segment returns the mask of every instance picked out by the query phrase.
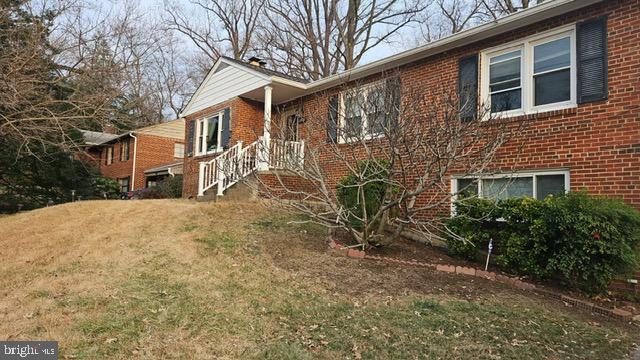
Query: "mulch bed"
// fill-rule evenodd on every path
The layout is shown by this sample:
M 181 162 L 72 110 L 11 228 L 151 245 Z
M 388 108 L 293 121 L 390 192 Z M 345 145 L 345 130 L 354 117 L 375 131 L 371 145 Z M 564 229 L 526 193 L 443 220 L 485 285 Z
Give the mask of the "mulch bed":
M 449 256 L 444 249 L 419 243 L 405 238 L 400 238 L 387 246 L 370 248 L 366 250 L 367 256 L 376 256 L 388 258 L 392 258 L 405 261 L 420 261 L 435 264 L 443 264 L 466 267 L 484 268 L 484 264 L 459 259 Z M 614 296 L 598 295 L 600 296 L 591 297 L 582 292 L 568 288 L 567 285 L 558 281 L 554 282 L 543 282 L 537 281 L 523 277 L 522 279 L 533 284 L 540 289 L 563 294 L 570 297 L 593 303 L 598 306 L 609 309 L 619 308 L 630 312 L 635 315 L 640 315 L 640 303 L 618 298 Z M 358 245 L 346 231 L 334 231 L 332 237 L 339 243 L 346 246 Z M 491 263 L 488 270 L 507 276 L 511 276 L 496 265 Z

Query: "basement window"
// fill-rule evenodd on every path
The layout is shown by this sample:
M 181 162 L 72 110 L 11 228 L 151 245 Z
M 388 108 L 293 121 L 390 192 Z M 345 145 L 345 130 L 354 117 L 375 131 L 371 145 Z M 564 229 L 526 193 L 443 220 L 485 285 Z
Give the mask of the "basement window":
M 129 191 L 130 187 L 130 178 L 128 177 L 126 178 L 124 178 L 118 179 L 118 181 L 120 188 L 121 193 L 125 193 Z
M 507 174 L 468 176 L 452 179 L 452 186 L 454 201 L 461 198 L 477 197 L 498 200 L 513 198 L 530 197 L 541 200 L 550 195 L 557 194 L 561 194 L 569 191 L 569 172 L 565 170 L 558 171 L 547 171 Z

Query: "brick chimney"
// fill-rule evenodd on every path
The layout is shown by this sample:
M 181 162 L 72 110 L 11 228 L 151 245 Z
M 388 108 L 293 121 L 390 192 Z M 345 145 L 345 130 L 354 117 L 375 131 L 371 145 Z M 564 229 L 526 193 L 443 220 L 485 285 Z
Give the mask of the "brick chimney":
M 117 134 L 119 133 L 119 129 L 113 124 L 111 123 L 107 123 L 102 126 L 102 129 L 104 133 L 113 134 Z
M 267 62 L 258 57 L 254 56 L 248 60 L 248 63 L 253 66 L 264 68 Z

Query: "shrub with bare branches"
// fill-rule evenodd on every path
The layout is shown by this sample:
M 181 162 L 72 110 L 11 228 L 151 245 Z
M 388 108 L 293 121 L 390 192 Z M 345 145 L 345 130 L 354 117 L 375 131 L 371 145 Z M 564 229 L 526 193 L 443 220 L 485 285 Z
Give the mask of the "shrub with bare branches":
M 427 90 L 403 85 L 398 74 L 390 72 L 377 81 L 344 85 L 337 93 L 320 92 L 301 100 L 284 111 L 288 116 L 273 123 L 271 133 L 272 138 L 285 138 L 295 125 L 299 142 L 304 141 L 304 154 L 284 149 L 273 155 L 275 147 L 270 146 L 272 164 L 275 156 L 285 171 L 274 171 L 270 174 L 276 181 L 266 181 L 258 175 L 258 186 L 262 195 L 296 211 L 306 214 L 312 221 L 331 228 L 344 229 L 363 246 L 387 244 L 408 230 L 419 231 L 429 236 L 436 236 L 442 225 L 437 216 L 449 211 L 452 197 L 457 196 L 450 190 L 451 174 L 462 176 L 486 172 L 500 147 L 521 127 L 521 123 L 494 118 L 488 109 L 476 108 L 475 101 L 463 103 L 455 90 L 443 86 Z M 291 183 L 292 176 L 299 180 Z

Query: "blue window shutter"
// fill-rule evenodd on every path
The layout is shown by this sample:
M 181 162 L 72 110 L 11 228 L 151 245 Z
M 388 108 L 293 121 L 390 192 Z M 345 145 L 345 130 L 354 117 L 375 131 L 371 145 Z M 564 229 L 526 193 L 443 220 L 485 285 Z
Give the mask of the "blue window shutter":
M 329 98 L 328 105 L 328 110 L 327 133 L 327 142 L 333 143 L 337 143 L 338 125 L 338 96 L 334 95 Z
M 187 138 L 187 156 L 193 156 L 194 142 L 195 127 L 196 125 L 195 121 L 188 121 L 187 124 L 188 124 L 187 129 L 188 127 Z
M 223 149 L 227 149 L 229 146 L 231 133 L 230 124 L 230 110 L 231 109 L 227 108 L 224 111 L 223 115 L 222 128 L 222 145 Z
M 608 60 L 607 37 L 607 18 L 605 16 L 585 21 L 577 24 L 577 95 L 579 104 L 605 100 L 608 98 Z
M 388 95 L 387 99 L 389 102 L 387 105 L 391 107 L 389 112 L 388 117 L 385 117 L 385 124 L 384 124 L 387 129 L 391 129 L 395 128 L 398 124 L 398 119 L 400 115 L 401 97 L 401 93 L 402 87 L 401 80 L 400 76 L 395 76 L 386 80 L 386 88 Z
M 472 121 L 477 117 L 478 97 L 478 54 L 474 54 L 474 55 L 463 58 L 459 60 L 458 98 L 460 109 L 460 117 L 462 121 Z

